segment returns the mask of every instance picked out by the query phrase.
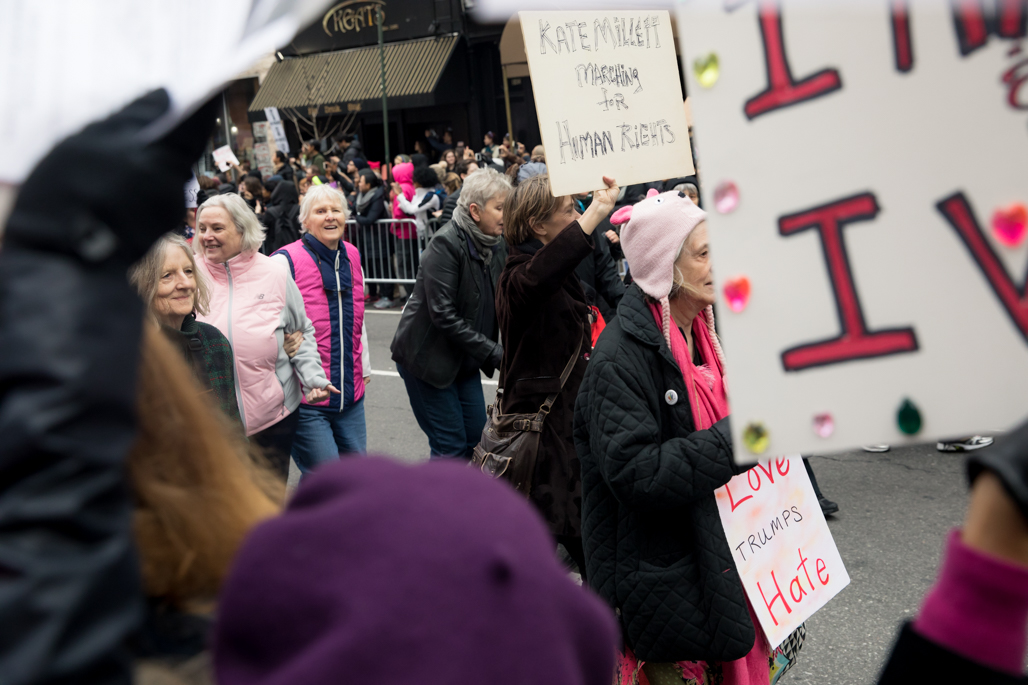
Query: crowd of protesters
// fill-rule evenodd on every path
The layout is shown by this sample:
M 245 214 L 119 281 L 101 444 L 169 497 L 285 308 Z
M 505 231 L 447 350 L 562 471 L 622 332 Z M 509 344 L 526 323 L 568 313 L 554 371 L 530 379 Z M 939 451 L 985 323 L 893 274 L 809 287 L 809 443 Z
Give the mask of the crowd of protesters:
M 272 177 L 238 168 L 233 175 L 200 179 L 203 197 L 182 225 L 182 185 L 211 134 L 215 109 L 207 105 L 153 144 L 135 135 L 169 110 L 168 94 L 158 90 L 59 144 L 25 181 L 6 224 L 0 256 L 0 584 L 0 674 L 6 683 L 407 683 L 764 685 L 782 676 L 781 664 L 748 604 L 718 517 L 713 491 L 747 468 L 734 462 L 723 351 L 718 340 L 706 224 L 695 176 L 621 188 L 613 177 L 587 196 L 553 197 L 541 147 L 528 152 L 488 133 L 481 152 L 455 149 L 450 130 L 387 165 L 368 163 L 357 140 L 343 136 L 331 148 L 310 140 L 297 160 L 279 154 Z M 1028 429 L 1026 425 L 970 463 L 971 499 L 965 526 L 950 536 L 941 573 L 915 621 L 904 625 L 879 682 L 1022 682 L 1028 612 Z M 391 349 L 418 424 L 428 437 L 432 459 L 418 467 L 354 457 L 367 451 L 364 398 L 370 377 L 364 306 L 399 299 L 387 279 L 413 280 Z M 522 493 L 467 466 L 487 422 L 480 375 L 500 373 L 495 413 L 540 416 L 533 476 Z M 286 505 L 285 475 L 291 457 L 305 478 Z M 56 171 L 71 172 L 63 203 L 53 203 L 51 181 Z M 793 664 L 802 636 L 784 657 Z

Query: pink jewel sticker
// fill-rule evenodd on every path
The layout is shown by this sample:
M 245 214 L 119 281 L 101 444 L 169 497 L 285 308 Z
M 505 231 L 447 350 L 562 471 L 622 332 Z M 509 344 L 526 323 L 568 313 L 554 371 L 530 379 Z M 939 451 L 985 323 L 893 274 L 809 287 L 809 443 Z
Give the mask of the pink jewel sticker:
M 1016 247 L 1024 241 L 1028 227 L 1028 208 L 1023 204 L 1013 204 L 1007 207 L 996 209 L 992 216 L 992 228 L 998 240 L 1007 247 Z
M 813 421 L 814 432 L 821 438 L 829 438 L 834 432 L 834 421 L 833 416 L 829 413 L 822 413 L 814 416 Z
M 714 192 L 714 202 L 715 208 L 719 213 L 726 214 L 732 213 L 737 207 L 739 203 L 739 192 L 735 183 L 731 181 L 725 181 L 717 185 Z
M 743 311 L 746 307 L 750 298 L 751 286 L 749 279 L 744 276 L 727 280 L 723 287 L 723 292 L 730 308 L 734 312 L 738 313 Z

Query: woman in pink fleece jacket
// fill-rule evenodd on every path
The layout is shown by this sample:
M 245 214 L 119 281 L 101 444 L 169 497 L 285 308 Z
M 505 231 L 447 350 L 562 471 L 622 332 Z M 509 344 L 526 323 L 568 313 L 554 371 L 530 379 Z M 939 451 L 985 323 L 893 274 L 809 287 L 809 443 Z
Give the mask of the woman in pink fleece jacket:
M 265 233 L 253 212 L 238 195 L 226 194 L 209 199 L 197 211 L 197 231 L 193 246 L 198 255 L 197 264 L 211 285 L 210 312 L 199 319 L 218 328 L 228 339 L 233 349 L 235 364 L 236 395 L 246 434 L 263 447 L 276 468 L 285 478 L 298 418 L 296 411 L 304 395 L 311 405 L 323 401 L 338 391 L 324 374 L 316 343 L 314 327 L 306 315 L 303 299 L 286 266 L 258 252 Z M 285 334 L 303 330 L 303 340 L 297 353 L 291 358 L 284 349 Z

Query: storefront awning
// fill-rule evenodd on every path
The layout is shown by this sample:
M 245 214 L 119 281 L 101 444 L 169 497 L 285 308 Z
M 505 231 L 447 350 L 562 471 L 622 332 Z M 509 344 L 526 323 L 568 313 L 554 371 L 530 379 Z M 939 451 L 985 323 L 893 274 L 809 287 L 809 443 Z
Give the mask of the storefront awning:
M 296 109 L 305 116 L 323 116 L 381 109 L 381 66 L 379 49 L 376 45 L 342 51 L 324 53 L 284 60 L 273 65 L 249 108 L 249 118 L 253 121 L 264 120 L 264 108 L 276 107 L 282 110 Z M 453 56 L 460 37 L 457 33 L 443 36 L 391 43 L 384 45 L 386 72 L 386 90 L 390 109 L 429 106 L 467 100 L 467 82 L 463 58 Z

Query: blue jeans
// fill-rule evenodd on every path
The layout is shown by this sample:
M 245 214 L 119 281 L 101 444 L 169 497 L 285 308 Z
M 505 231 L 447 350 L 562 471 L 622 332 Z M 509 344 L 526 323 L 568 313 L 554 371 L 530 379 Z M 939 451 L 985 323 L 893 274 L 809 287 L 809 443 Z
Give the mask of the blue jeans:
M 340 412 L 327 412 L 301 404 L 298 409 L 299 420 L 292 447 L 292 456 L 302 474 L 307 474 L 323 463 L 338 460 L 341 455 L 366 453 L 367 438 L 364 407 L 364 397 Z
M 486 421 L 485 404 L 480 375 L 476 373 L 463 380 L 457 380 L 448 387 L 440 389 L 422 381 L 397 364 L 397 369 L 405 383 L 411 406 L 420 427 L 428 437 L 431 458 L 449 457 L 472 458 L 474 446 L 479 443 Z

